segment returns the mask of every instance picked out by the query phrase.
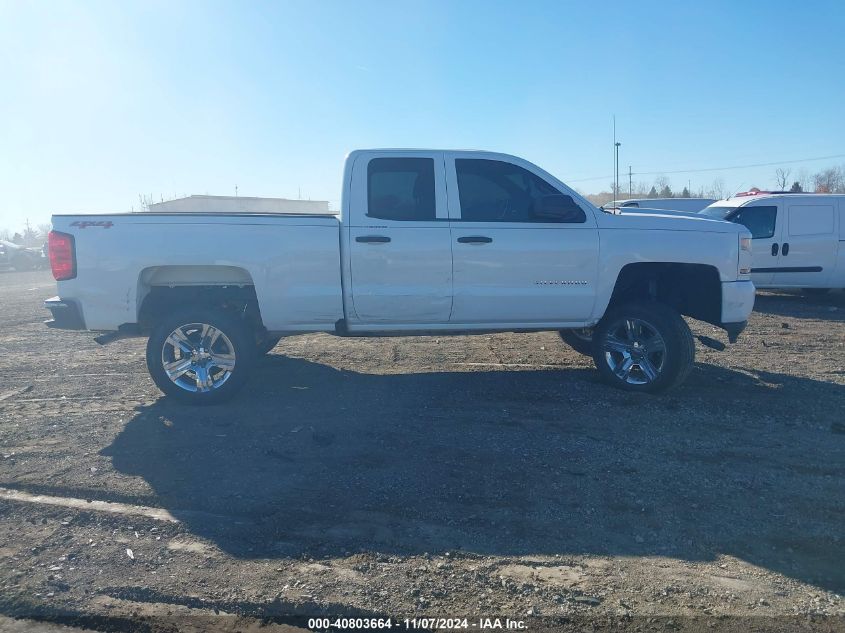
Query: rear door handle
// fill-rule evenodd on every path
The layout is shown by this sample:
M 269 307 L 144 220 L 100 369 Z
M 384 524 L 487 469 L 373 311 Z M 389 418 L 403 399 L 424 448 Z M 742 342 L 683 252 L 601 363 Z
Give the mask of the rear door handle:
M 378 235 L 369 235 L 365 236 L 356 236 L 356 242 L 367 243 L 387 243 L 391 241 L 390 237 Z
M 493 241 L 492 238 L 485 236 L 467 236 L 463 237 L 460 237 L 456 240 L 460 243 L 481 244 L 486 243 L 490 243 Z
M 773 243 L 771 247 L 771 255 L 773 256 L 777 256 L 779 247 L 778 243 Z
M 783 256 L 787 256 L 789 252 L 789 243 L 784 243 L 782 247 L 781 252 Z

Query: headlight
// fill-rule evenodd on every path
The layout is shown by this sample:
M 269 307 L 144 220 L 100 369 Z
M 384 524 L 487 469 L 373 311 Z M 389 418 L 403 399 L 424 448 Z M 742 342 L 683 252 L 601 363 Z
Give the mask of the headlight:
M 738 275 L 749 275 L 752 270 L 752 238 L 750 232 L 743 232 L 739 234 Z

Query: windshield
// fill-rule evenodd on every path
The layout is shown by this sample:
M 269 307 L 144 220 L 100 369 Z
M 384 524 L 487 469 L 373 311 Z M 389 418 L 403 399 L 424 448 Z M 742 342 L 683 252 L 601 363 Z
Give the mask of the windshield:
M 710 217 L 724 219 L 737 209 L 737 207 L 719 206 L 715 206 L 711 205 L 701 210 L 699 213 Z

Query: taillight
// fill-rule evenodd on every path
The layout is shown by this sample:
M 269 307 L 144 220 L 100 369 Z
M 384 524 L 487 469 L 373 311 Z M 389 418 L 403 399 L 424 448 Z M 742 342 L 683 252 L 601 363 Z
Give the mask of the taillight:
M 57 281 L 73 279 L 76 275 L 76 265 L 74 237 L 72 235 L 56 231 L 51 231 L 48 236 L 48 250 L 52 273 L 54 277 Z

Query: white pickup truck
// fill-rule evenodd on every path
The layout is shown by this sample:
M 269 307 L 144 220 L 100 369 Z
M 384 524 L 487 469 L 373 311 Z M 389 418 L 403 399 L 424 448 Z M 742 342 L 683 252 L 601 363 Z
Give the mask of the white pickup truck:
M 147 336 L 147 366 L 154 381 L 165 394 L 193 403 L 219 402 L 230 397 L 245 384 L 255 357 L 271 349 L 282 335 L 320 331 L 346 336 L 437 334 L 556 330 L 579 351 L 591 355 L 605 380 L 624 389 L 655 392 L 680 384 L 693 365 L 694 341 L 682 314 L 722 327 L 733 343 L 745 325 L 755 300 L 751 278 L 751 237 L 746 227 L 712 218 L 654 214 L 621 215 L 603 212 L 549 173 L 522 159 L 498 153 L 424 150 L 364 150 L 351 152 L 345 164 L 341 215 L 157 213 L 54 216 L 48 251 L 60 295 L 44 302 L 53 315 L 49 327 L 101 331 L 100 343 L 127 336 Z

